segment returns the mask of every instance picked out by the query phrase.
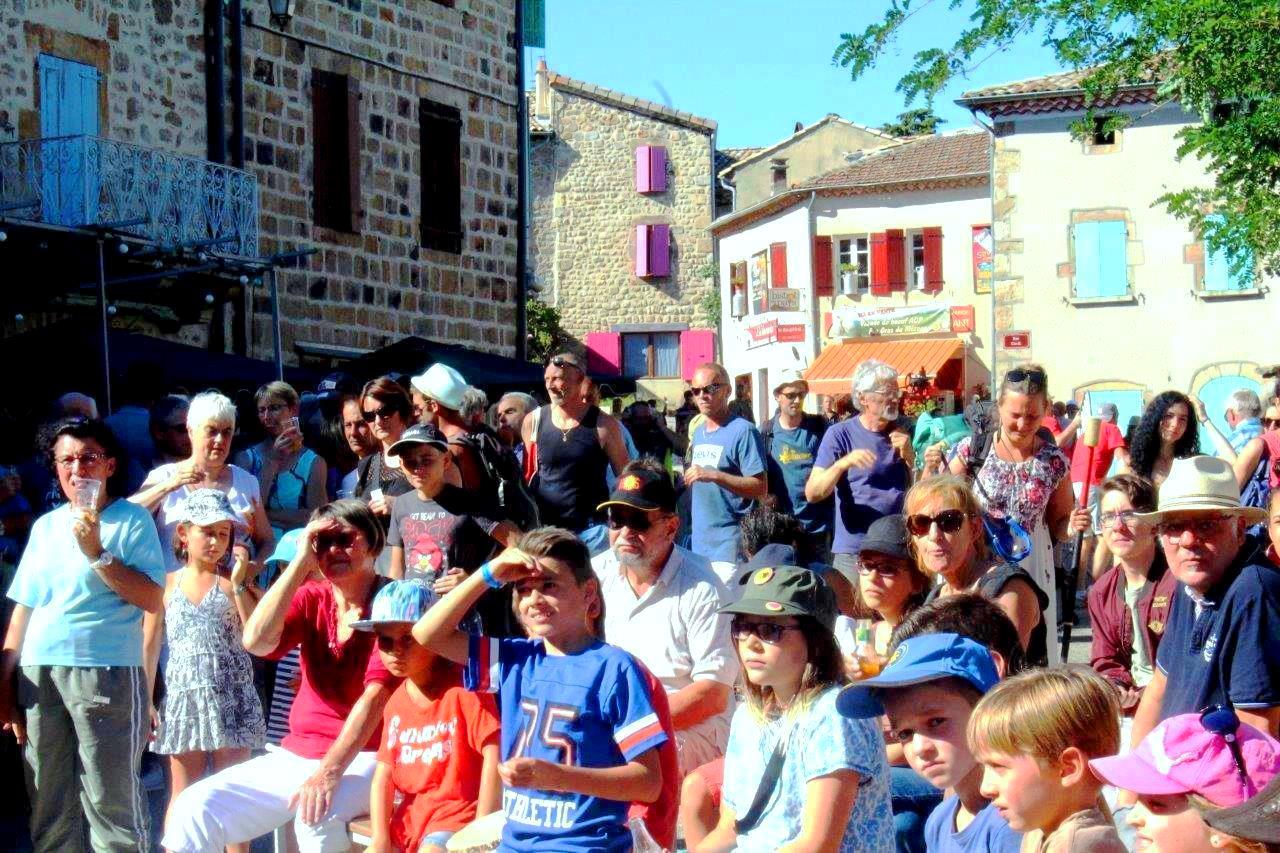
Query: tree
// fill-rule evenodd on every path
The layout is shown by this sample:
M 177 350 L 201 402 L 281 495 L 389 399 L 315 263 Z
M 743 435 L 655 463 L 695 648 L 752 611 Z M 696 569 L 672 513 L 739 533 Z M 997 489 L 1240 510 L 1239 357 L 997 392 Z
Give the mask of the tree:
M 928 106 L 946 85 L 1022 39 L 1039 37 L 1064 66 L 1087 71 L 1082 84 L 1089 102 L 1102 103 L 1124 85 L 1157 81 L 1160 103 L 1176 102 L 1203 121 L 1180 130 L 1178 156 L 1199 158 L 1214 181 L 1213 186 L 1176 188 L 1156 199 L 1208 240 L 1211 248 L 1224 248 L 1234 270 L 1242 270 L 1253 258 L 1270 271 L 1280 262 L 1280 95 L 1280 5 L 1273 0 L 946 0 L 949 8 L 966 10 L 970 24 L 948 45 L 931 45 L 915 53 L 912 68 L 897 82 L 908 106 L 922 97 Z M 864 74 L 905 31 L 918 11 L 943 0 L 891 0 L 882 18 L 856 34 L 842 33 L 832 62 L 848 69 L 854 79 Z M 1079 134 L 1093 128 L 1093 109 L 1072 128 Z
M 937 116 L 931 107 L 924 107 L 909 110 L 898 115 L 897 121 L 885 124 L 880 130 L 895 137 L 904 137 L 924 135 L 932 135 L 937 133 L 939 125 L 945 123 L 943 119 Z
M 569 336 L 561 326 L 561 319 L 559 311 L 531 294 L 526 299 L 526 316 L 527 338 L 526 356 L 529 361 L 540 364 L 545 363 L 550 357 L 563 349 L 569 340 Z

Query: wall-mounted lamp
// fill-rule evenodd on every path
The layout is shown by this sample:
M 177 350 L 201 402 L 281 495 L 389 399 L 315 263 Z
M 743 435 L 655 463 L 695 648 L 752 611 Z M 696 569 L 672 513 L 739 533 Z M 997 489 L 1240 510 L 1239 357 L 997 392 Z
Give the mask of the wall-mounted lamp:
M 268 0 L 268 4 L 270 11 L 270 19 L 273 24 L 283 29 L 287 29 L 295 10 L 295 0 Z

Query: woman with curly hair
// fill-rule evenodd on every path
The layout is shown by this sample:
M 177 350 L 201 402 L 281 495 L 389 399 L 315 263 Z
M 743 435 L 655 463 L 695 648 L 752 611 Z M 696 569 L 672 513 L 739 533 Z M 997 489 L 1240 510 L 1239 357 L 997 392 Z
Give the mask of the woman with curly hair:
M 1149 402 L 1135 431 L 1130 448 L 1130 464 L 1122 473 L 1134 473 L 1151 480 L 1158 487 L 1168 475 L 1173 460 L 1200 454 L 1198 431 L 1195 426 L 1193 404 L 1187 396 L 1177 391 L 1170 390 L 1159 394 Z

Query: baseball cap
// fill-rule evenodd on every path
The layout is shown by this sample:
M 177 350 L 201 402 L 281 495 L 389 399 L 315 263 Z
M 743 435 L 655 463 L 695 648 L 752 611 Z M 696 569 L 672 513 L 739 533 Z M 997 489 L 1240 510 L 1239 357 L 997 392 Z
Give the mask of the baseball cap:
M 388 456 L 395 457 L 405 450 L 412 446 L 426 444 L 434 446 L 441 450 L 447 450 L 448 442 L 444 435 L 434 425 L 419 424 L 406 429 L 399 440 L 393 443 L 386 451 Z
M 412 377 L 410 381 L 414 389 L 448 409 L 455 410 L 461 409 L 464 395 L 469 386 L 465 379 L 456 369 L 441 363 L 434 363 L 421 375 Z
M 1161 722 L 1130 753 L 1091 760 L 1089 764 L 1094 774 L 1104 782 L 1140 795 L 1196 794 L 1221 808 L 1239 806 L 1280 775 L 1280 741 L 1242 722 L 1236 730 L 1235 736 L 1252 790 L 1247 790 L 1241 779 L 1227 738 L 1205 728 L 1200 714 L 1181 714 Z
M 675 491 L 671 478 L 664 472 L 655 472 L 640 467 L 624 473 L 618 480 L 614 489 L 607 500 L 596 507 L 599 511 L 613 505 L 619 505 L 643 511 L 661 510 L 674 513 L 676 505 Z
M 837 709 L 844 717 L 867 718 L 880 716 L 885 713 L 879 694 L 882 690 L 911 686 L 950 677 L 963 678 L 983 695 L 998 682 L 999 676 L 993 659 L 987 648 L 968 638 L 952 633 L 923 634 L 907 639 L 898 645 L 880 674 L 843 689 L 837 699 Z
M 381 625 L 411 623 L 418 621 L 439 598 L 434 591 L 421 580 L 416 579 L 396 580 L 389 582 L 379 590 L 372 603 L 369 618 L 352 622 L 351 627 L 356 630 L 371 631 Z
M 359 387 L 353 378 L 345 372 L 337 371 L 326 375 L 316 386 L 316 394 L 323 397 L 345 393 L 355 393 L 359 392 Z
M 1280 774 L 1276 774 L 1257 795 L 1236 806 L 1214 809 L 1201 809 L 1201 817 L 1210 827 L 1240 838 L 1272 844 L 1280 844 Z
M 780 372 L 779 379 L 774 385 L 771 392 L 776 395 L 783 387 L 793 384 L 800 384 L 805 386 L 806 390 L 808 389 L 808 384 L 800 370 L 792 369 L 785 369 Z
M 720 608 L 719 613 L 771 616 L 807 616 L 816 620 L 828 630 L 833 630 L 837 612 L 834 596 L 827 584 L 812 570 L 792 565 L 763 566 L 742 576 L 737 582 L 744 587 L 741 597 L 736 601 Z
M 860 553 L 872 552 L 903 559 L 912 559 L 908 547 L 908 535 L 904 515 L 894 514 L 879 518 L 870 525 L 860 545 Z
M 278 540 L 272 553 L 263 563 L 267 564 L 277 562 L 291 563 L 297 555 L 298 545 L 305 531 L 304 527 L 285 532 Z
M 205 526 L 225 521 L 232 522 L 234 526 L 245 527 L 244 522 L 233 512 L 226 494 L 220 490 L 209 488 L 203 488 L 194 491 L 184 498 L 179 508 L 179 521 Z

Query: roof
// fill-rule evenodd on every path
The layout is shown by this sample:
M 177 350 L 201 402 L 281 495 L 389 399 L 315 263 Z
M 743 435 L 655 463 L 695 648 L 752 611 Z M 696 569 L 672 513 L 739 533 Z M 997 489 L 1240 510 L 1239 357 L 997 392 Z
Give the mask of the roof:
M 762 158 L 823 127 L 833 124 L 842 124 L 882 137 L 887 141 L 896 139 L 878 129 L 865 126 L 847 120 L 834 113 L 830 113 L 818 121 L 799 130 L 775 144 L 764 148 L 746 149 L 739 149 L 747 153 L 720 173 L 723 176 L 744 164 Z
M 965 130 L 941 135 L 916 137 L 866 153 L 856 162 L 795 185 L 789 190 L 743 210 L 731 213 L 711 223 L 713 233 L 722 234 L 730 228 L 734 230 L 799 203 L 813 193 L 836 196 L 866 194 L 891 190 L 908 191 L 960 186 L 979 186 L 988 182 L 990 171 L 990 140 L 985 131 Z
M 756 155 L 764 150 L 764 147 L 758 146 L 754 147 L 722 148 L 718 150 L 729 160 L 731 164 Z
M 826 347 L 803 373 L 811 392 L 828 395 L 850 393 L 852 375 L 858 365 L 870 358 L 879 359 L 889 364 L 902 376 L 915 373 L 922 369 L 930 376 L 935 376 L 946 363 L 963 355 L 964 342 L 955 337 L 907 340 L 890 340 L 875 338 L 848 341 Z
M 961 106 L 976 108 L 993 115 L 1015 112 L 1043 112 L 1080 109 L 1084 106 L 1084 81 L 1102 66 L 1091 66 L 1085 68 L 1010 82 L 965 92 L 955 102 Z M 1098 106 L 1148 102 L 1154 99 L 1157 84 L 1166 77 L 1166 54 L 1159 54 L 1146 65 L 1142 79 L 1120 86 L 1112 96 L 1103 100 Z
M 667 106 L 575 79 L 548 69 L 548 83 L 552 88 L 561 90 L 624 110 L 648 116 L 712 134 L 718 127 L 715 121 Z

